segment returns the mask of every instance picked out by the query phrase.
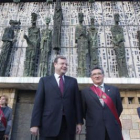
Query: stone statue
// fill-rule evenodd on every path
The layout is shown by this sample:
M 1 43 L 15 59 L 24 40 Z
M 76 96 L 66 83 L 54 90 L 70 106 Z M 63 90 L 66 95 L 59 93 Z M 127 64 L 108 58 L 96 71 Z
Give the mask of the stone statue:
M 94 25 L 94 18 L 91 18 L 91 25 L 88 31 L 88 36 L 87 34 L 88 38 L 89 48 L 90 62 L 90 68 L 94 67 L 98 65 L 99 65 L 98 58 L 98 51 L 97 42 L 97 38 L 98 32 Z
M 94 0 L 89 0 L 89 3 L 94 3 L 96 1 Z
M 49 27 L 50 19 L 51 18 L 46 18 L 46 30 L 45 28 L 42 32 L 41 45 L 41 46 L 40 50 L 41 48 L 40 61 L 40 69 L 39 76 L 44 76 L 48 75 L 48 68 L 49 54 L 51 53 L 51 49 L 52 35 L 52 31 L 47 27 Z
M 56 0 L 56 5 L 54 15 L 54 19 L 53 17 L 54 21 L 54 26 L 53 35 L 53 39 L 52 44 L 54 45 L 52 45 L 54 50 L 55 50 L 58 55 L 58 53 L 61 47 L 61 28 L 63 17 L 61 5 L 61 0 Z
M 6 28 L 5 27 L 4 33 L 2 39 L 3 43 L 2 48 L 0 55 L 0 76 L 6 76 L 6 69 L 9 67 L 8 64 L 11 52 L 13 45 L 17 40 L 16 41 L 16 37 L 14 33 L 15 26 L 18 24 L 20 24 L 20 22 L 14 20 L 10 20 L 9 23 L 11 26 Z
M 26 57 L 25 64 L 24 75 L 27 76 L 35 76 L 35 72 L 37 68 L 36 69 L 36 65 L 38 62 L 37 56 L 39 52 L 40 46 L 40 29 L 36 27 L 37 14 L 36 13 L 32 13 L 31 16 L 32 28 L 31 26 L 28 30 L 28 36 L 26 35 L 24 35 L 25 40 L 26 39 L 28 46 L 26 49 Z
M 137 31 L 137 35 L 139 46 L 139 51 L 140 49 L 140 31 Z
M 19 0 L 13 0 L 13 2 L 18 3 L 21 1 Z
M 85 77 L 86 75 L 86 69 L 87 71 L 86 63 L 86 59 L 88 52 L 88 42 L 86 32 L 86 27 L 82 25 L 83 21 L 83 17 L 84 17 L 83 13 L 78 13 L 79 25 L 76 26 L 75 35 L 75 43 L 77 43 L 78 60 L 78 66 L 77 73 L 79 77 Z
M 53 0 L 46 0 L 46 1 L 48 4 L 53 3 Z
M 116 54 L 117 64 L 120 78 L 121 77 L 128 77 L 128 73 L 126 64 L 125 51 L 124 41 L 125 41 L 124 39 L 123 30 L 121 26 L 119 24 L 119 14 L 115 14 L 114 16 L 115 24 L 111 29 L 113 39 L 112 37 L 112 39 L 113 45 L 114 43 L 114 49 Z

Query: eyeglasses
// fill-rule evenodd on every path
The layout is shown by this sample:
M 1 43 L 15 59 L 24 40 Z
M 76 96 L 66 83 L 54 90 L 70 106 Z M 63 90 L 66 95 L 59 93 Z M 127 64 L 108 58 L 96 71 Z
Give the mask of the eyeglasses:
M 101 73 L 95 73 L 91 74 L 91 76 L 101 76 L 103 74 Z
M 64 65 L 68 66 L 68 64 L 66 63 L 56 63 L 60 65 Z

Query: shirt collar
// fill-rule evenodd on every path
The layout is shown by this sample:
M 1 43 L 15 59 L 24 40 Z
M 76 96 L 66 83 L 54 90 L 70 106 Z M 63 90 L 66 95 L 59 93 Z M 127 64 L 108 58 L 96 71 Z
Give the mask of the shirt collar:
M 100 86 L 104 88 L 104 84 L 103 82 Z M 100 85 L 93 84 L 97 87 Z
M 60 76 L 59 74 L 55 73 L 54 75 L 57 80 Z M 62 75 L 63 80 L 64 79 L 64 75 Z

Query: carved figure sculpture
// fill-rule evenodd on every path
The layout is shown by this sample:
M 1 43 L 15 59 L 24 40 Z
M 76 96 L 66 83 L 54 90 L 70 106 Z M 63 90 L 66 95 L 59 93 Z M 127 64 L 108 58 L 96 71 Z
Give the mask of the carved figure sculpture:
M 94 0 L 89 0 L 89 3 L 94 3 L 96 1 Z
M 19 0 L 13 0 L 13 2 L 18 3 L 21 1 Z
M 5 76 L 6 74 L 6 69 L 9 67 L 8 64 L 11 52 L 13 44 L 14 44 L 15 41 L 16 43 L 16 38 L 14 32 L 15 25 L 20 24 L 18 21 L 11 20 L 10 19 L 9 24 L 12 26 L 5 28 L 4 33 L 2 39 L 3 43 L 2 48 L 0 55 L 0 76 Z
M 49 55 L 51 51 L 52 34 L 52 31 L 47 27 L 49 27 L 50 19 L 51 18 L 46 18 L 46 30 L 45 28 L 42 32 L 41 44 L 41 48 L 39 49 L 41 49 L 40 53 L 41 51 L 40 58 L 40 71 L 39 76 L 44 76 L 48 75 L 48 67 Z
M 139 46 L 139 51 L 140 49 L 140 31 L 137 31 L 137 35 Z
M 54 25 L 53 36 L 53 42 L 52 40 L 53 45 L 52 45 L 54 50 L 55 50 L 58 55 L 58 53 L 61 47 L 61 28 L 63 17 L 63 15 L 61 5 L 61 0 L 56 0 L 56 5 L 54 15 L 54 19 L 53 17 L 54 21 Z
M 97 40 L 97 36 L 98 32 L 94 25 L 94 18 L 91 18 L 91 25 L 88 31 L 88 38 L 89 48 L 90 62 L 90 68 L 97 66 L 99 64 L 98 59 L 98 53 Z
M 53 3 L 53 0 L 46 0 L 46 1 L 48 4 Z
M 36 27 L 37 14 L 36 13 L 32 13 L 31 15 L 31 19 L 32 25 L 28 30 L 28 36 L 26 35 L 24 35 L 25 40 L 26 39 L 28 46 L 26 49 L 26 57 L 25 64 L 24 75 L 27 76 L 35 76 L 35 73 L 37 61 L 37 57 L 40 45 L 40 29 Z
M 115 14 L 114 16 L 115 24 L 111 29 L 113 39 L 112 37 L 112 39 L 113 45 L 114 43 L 114 48 L 116 55 L 118 70 L 120 78 L 121 77 L 128 77 L 128 73 L 126 64 L 125 51 L 124 41 L 125 41 L 124 39 L 123 30 L 121 26 L 119 24 L 119 14 Z
M 76 26 L 75 37 L 75 43 L 77 43 L 78 59 L 78 64 L 77 75 L 80 77 L 85 77 L 86 75 L 86 69 L 87 71 L 86 64 L 86 59 L 88 52 L 88 42 L 86 32 L 86 27 L 82 25 L 83 21 L 83 17 L 84 17 L 83 13 L 78 13 L 79 25 Z

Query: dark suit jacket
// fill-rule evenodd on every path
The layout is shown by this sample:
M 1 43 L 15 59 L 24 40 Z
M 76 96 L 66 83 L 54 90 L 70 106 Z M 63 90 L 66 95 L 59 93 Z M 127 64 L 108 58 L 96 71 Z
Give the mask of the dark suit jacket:
M 140 119 L 140 106 L 139 108 L 138 106 L 137 111 L 139 117 Z
M 71 77 L 65 76 L 64 77 L 65 80 L 63 97 L 62 98 L 61 93 L 55 78 L 54 76 L 55 75 L 41 78 L 38 87 L 35 99 L 34 105 L 31 122 L 31 127 L 36 126 L 38 126 L 40 131 L 40 135 L 46 137 L 53 137 L 58 135 L 61 126 L 62 116 L 65 113 L 69 133 L 71 134 L 75 134 L 76 130 L 76 124 L 83 123 L 82 114 L 82 110 L 81 97 L 79 93 L 78 85 L 76 79 Z
M 98 97 L 97 96 L 90 88 L 86 88 L 81 92 L 82 96 L 84 112 L 84 116 L 86 120 L 87 140 L 93 140 L 93 138 L 96 140 L 105 140 L 105 131 L 107 130 L 109 136 L 111 140 L 122 140 L 121 128 L 120 127 L 114 116 L 106 104 L 105 103 L 104 108 L 101 104 Z M 114 106 L 115 104 L 119 117 L 122 111 L 122 105 L 120 95 L 118 88 L 111 86 L 105 84 L 105 92 L 110 96 L 114 103 Z

